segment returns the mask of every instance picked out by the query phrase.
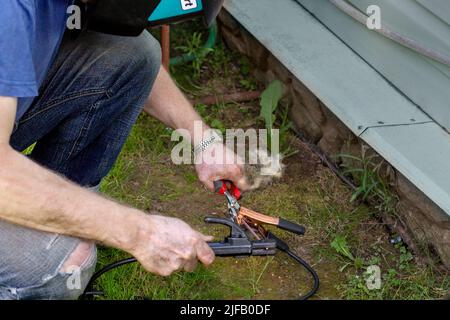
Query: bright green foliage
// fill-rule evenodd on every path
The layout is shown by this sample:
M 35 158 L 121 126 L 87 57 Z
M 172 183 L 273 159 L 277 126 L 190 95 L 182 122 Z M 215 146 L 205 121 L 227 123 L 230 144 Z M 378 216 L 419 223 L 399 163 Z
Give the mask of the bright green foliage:
M 276 117 L 275 113 L 279 105 L 279 103 L 283 96 L 283 85 L 280 81 L 276 80 L 270 84 L 261 96 L 261 103 L 260 101 L 261 109 L 261 117 L 264 119 L 266 128 L 268 130 L 269 134 L 273 128 Z
M 352 253 L 351 252 L 346 240 L 345 237 L 341 236 L 336 236 L 336 238 L 332 241 L 331 246 L 331 247 L 335 249 L 337 253 L 341 254 L 342 256 L 346 257 L 351 260 L 354 261 L 355 259 Z

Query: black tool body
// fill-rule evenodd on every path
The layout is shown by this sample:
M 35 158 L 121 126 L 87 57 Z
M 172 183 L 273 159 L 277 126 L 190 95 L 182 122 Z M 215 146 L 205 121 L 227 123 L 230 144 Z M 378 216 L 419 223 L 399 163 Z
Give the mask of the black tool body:
M 276 241 L 271 239 L 257 240 L 251 240 L 241 228 L 241 227 L 231 220 L 231 219 L 210 217 L 205 219 L 205 222 L 211 224 L 218 224 L 228 226 L 230 229 L 230 235 L 221 242 L 212 242 L 208 243 L 217 256 L 223 257 L 232 256 L 238 257 L 239 256 L 264 256 L 275 255 L 276 251 Z

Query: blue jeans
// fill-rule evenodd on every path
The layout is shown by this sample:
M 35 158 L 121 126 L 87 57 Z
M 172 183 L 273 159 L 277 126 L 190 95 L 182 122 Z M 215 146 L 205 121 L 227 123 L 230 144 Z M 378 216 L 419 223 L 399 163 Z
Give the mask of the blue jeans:
M 37 142 L 30 156 L 32 160 L 82 186 L 87 187 L 97 186 L 112 168 L 150 92 L 159 71 L 161 56 L 159 43 L 147 32 L 136 38 L 111 36 L 87 31 L 75 39 L 66 36 L 37 98 L 31 107 L 15 126 L 10 145 L 19 152 Z M 95 268 L 96 250 L 94 246 L 91 256 L 81 266 L 81 287 L 67 285 L 73 275 L 59 271 L 66 260 L 82 240 L 33 230 L 0 221 L 0 299 L 75 299 L 82 293 Z

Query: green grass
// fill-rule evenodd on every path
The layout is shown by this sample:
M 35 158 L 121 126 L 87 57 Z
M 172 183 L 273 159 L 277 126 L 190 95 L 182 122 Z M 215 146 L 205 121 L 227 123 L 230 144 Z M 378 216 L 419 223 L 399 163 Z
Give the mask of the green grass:
M 217 273 L 201 267 L 194 273 L 179 273 L 173 276 L 166 278 L 155 276 L 146 272 L 137 264 L 131 264 L 112 271 L 106 276 L 100 279 L 98 284 L 104 292 L 106 298 L 111 298 L 123 300 L 149 299 L 153 300 L 204 299 L 218 299 L 223 298 L 223 292 L 213 285 L 218 279 Z M 99 265 L 104 265 L 113 260 L 117 260 L 125 256 L 115 250 L 101 250 L 99 260 Z
M 345 260 L 343 267 L 352 266 L 354 273 L 347 275 L 347 283 L 338 286 L 343 293 L 343 297 L 350 299 L 403 299 L 407 298 L 417 300 L 432 299 L 438 296 L 445 296 L 450 286 L 450 278 L 448 274 L 439 274 L 434 265 L 423 265 L 419 266 L 415 263 L 413 255 L 404 244 L 400 243 L 396 245 L 394 252 L 385 252 L 383 248 L 375 245 L 372 249 L 373 253 L 363 258 L 352 254 L 350 247 L 345 236 L 337 235 L 332 244 L 333 249 Z M 336 156 L 343 159 L 344 174 L 348 175 L 355 180 L 358 186 L 351 196 L 350 202 L 362 201 L 367 202 L 374 208 L 373 216 L 383 216 L 388 215 L 397 216 L 396 210 L 398 199 L 391 189 L 389 182 L 389 168 L 378 155 L 369 153 L 369 149 L 363 146 L 360 155 L 343 154 Z M 368 290 L 366 284 L 367 276 L 364 272 L 369 265 L 377 265 L 382 266 L 383 273 L 382 278 L 383 287 L 379 290 Z M 428 254 L 428 249 L 424 248 L 424 254 Z
M 288 159 L 286 176 L 267 188 L 246 195 L 242 201 L 243 205 L 264 213 L 289 219 L 307 226 L 307 234 L 301 238 L 277 231 L 296 251 L 316 268 L 321 278 L 321 287 L 317 298 L 330 299 L 431 299 L 444 297 L 450 285 L 448 274 L 439 273 L 435 269 L 417 264 L 411 253 L 402 245 L 395 247 L 389 244 L 389 237 L 382 224 L 372 216 L 378 209 L 353 200 L 376 190 L 380 185 L 370 172 L 357 171 L 366 175 L 365 189 L 355 196 L 327 169 L 315 164 L 317 160 L 306 150 L 295 144 L 291 132 L 286 130 L 286 140 L 292 150 L 300 152 Z M 133 130 L 113 170 L 103 182 L 101 191 L 106 195 L 147 212 L 157 212 L 184 220 L 200 231 L 222 239 L 228 232 L 222 227 L 207 227 L 203 222 L 204 216 L 224 214 L 227 210 L 224 199 L 205 190 L 199 182 L 192 166 L 176 166 L 170 162 L 170 151 L 173 145 L 170 139 L 171 130 L 152 118 L 142 114 Z M 96 287 L 106 294 L 99 299 L 293 299 L 306 292 L 312 281 L 303 270 L 280 254 L 273 258 L 219 259 L 209 268 L 201 267 L 192 274 L 180 273 L 167 278 L 158 277 L 147 273 L 137 264 L 118 269 L 101 277 Z M 175 80 L 190 98 L 258 88 L 259 84 L 252 76 L 251 62 L 246 58 L 230 51 L 220 43 L 199 66 L 190 64 L 172 68 Z M 257 101 L 242 104 L 230 103 L 210 106 L 196 105 L 197 110 L 204 118 L 221 129 L 233 127 L 265 127 L 259 118 L 260 107 Z M 371 264 L 380 265 L 383 277 L 382 290 L 367 291 L 364 276 L 365 268 Z M 195 23 L 188 28 L 175 27 L 173 31 L 174 48 L 185 46 L 184 39 L 192 39 L 191 29 L 201 32 L 199 25 Z M 101 248 L 98 268 L 129 256 L 117 250 Z M 274 126 L 279 127 L 285 119 L 281 116 Z M 370 160 L 366 156 L 366 160 L 352 160 L 366 163 Z M 202 40 L 206 39 L 205 33 L 199 33 Z M 175 48 L 174 54 L 183 52 Z M 386 201 L 380 203 L 387 207 Z
M 437 277 L 435 272 L 431 266 L 426 266 L 419 268 L 415 265 L 413 256 L 404 245 L 398 245 L 396 248 L 398 254 L 397 259 L 389 261 L 381 258 L 380 249 L 377 256 L 373 256 L 370 260 L 365 261 L 357 257 L 354 259 L 359 259 L 361 263 L 366 265 L 373 264 L 382 265 L 382 285 L 380 290 L 368 290 L 366 284 L 367 274 L 360 271 L 366 269 L 360 264 L 353 269 L 353 273 L 347 274 L 347 282 L 337 286 L 342 292 L 342 297 L 349 299 L 357 299 L 376 300 L 387 299 L 391 300 L 395 299 L 426 300 L 445 296 L 448 292 L 450 285 L 450 278 L 448 276 Z

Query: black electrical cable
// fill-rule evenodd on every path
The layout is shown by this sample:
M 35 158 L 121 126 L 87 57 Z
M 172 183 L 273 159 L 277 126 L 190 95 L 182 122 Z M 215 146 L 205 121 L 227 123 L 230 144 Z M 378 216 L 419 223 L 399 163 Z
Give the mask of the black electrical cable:
M 306 294 L 298 298 L 300 300 L 307 300 L 316 294 L 318 290 L 320 285 L 320 281 L 319 277 L 317 273 L 307 262 L 297 255 L 289 248 L 288 244 L 270 232 L 269 231 L 267 238 L 272 239 L 276 241 L 277 248 L 288 255 L 298 263 L 304 267 L 311 275 L 313 279 L 313 288 Z
M 319 277 L 317 273 L 308 263 L 298 256 L 293 252 L 293 251 L 289 250 L 285 253 L 287 254 L 293 259 L 304 267 L 311 275 L 313 279 L 314 283 L 313 282 L 313 287 L 310 292 L 300 297 L 299 300 L 307 300 L 316 294 L 319 288 L 320 284 L 320 282 Z
M 319 288 L 320 284 L 319 276 L 315 270 L 305 261 L 293 252 L 285 242 L 271 233 L 269 233 L 268 238 L 276 241 L 277 247 L 280 251 L 284 252 L 301 265 L 310 273 L 314 281 L 313 288 L 306 294 L 298 298 L 300 300 L 306 300 L 310 298 L 316 294 Z M 93 286 L 96 280 L 104 274 L 112 270 L 120 267 L 125 265 L 137 262 L 137 258 L 129 258 L 127 259 L 121 260 L 106 266 L 94 274 L 88 284 L 84 293 L 81 298 L 84 299 L 92 299 L 94 295 L 98 295 L 101 293 L 93 291 Z
M 81 299 L 85 300 L 86 299 L 92 299 L 94 295 L 99 295 L 99 292 L 94 292 L 93 290 L 93 286 L 97 279 L 101 277 L 104 274 L 112 270 L 120 267 L 125 265 L 137 262 L 137 258 L 128 258 L 113 263 L 106 266 L 95 273 L 94 274 L 91 278 L 87 286 L 85 291 L 81 297 Z

